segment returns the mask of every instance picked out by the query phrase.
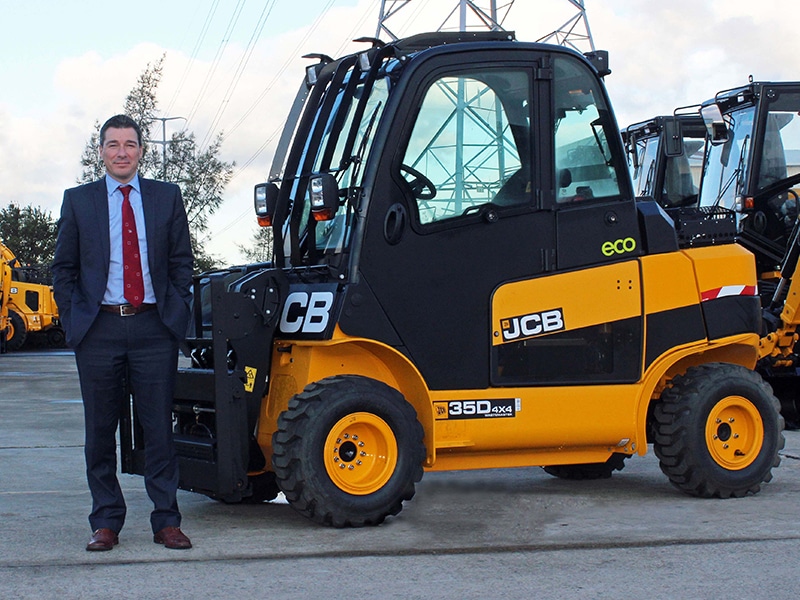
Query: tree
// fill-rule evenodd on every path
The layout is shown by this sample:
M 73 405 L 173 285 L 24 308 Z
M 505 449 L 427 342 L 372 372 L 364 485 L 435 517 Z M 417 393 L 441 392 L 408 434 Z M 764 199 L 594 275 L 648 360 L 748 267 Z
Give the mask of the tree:
M 271 260 L 273 252 L 273 242 L 272 229 L 269 227 L 259 227 L 250 239 L 250 247 L 243 244 L 237 244 L 237 248 L 241 251 L 248 263 L 265 262 Z
M 15 255 L 21 265 L 49 265 L 53 258 L 55 247 L 57 228 L 57 220 L 52 217 L 49 211 L 45 211 L 40 207 L 26 206 L 22 207 L 12 202 L 9 206 L 0 210 L 0 239 Z
M 218 158 L 222 142 L 222 134 L 217 135 L 213 142 L 203 151 L 198 150 L 194 134 L 182 131 L 173 135 L 167 149 L 167 162 L 165 171 L 168 180 L 178 182 L 181 187 L 192 239 L 196 269 L 200 272 L 212 269 L 215 265 L 215 259 L 205 251 L 200 237 L 208 231 L 208 219 L 219 207 L 223 202 L 222 194 L 232 175 L 233 163 L 225 163 Z
M 152 128 L 157 121 L 157 89 L 161 79 L 165 54 L 153 64 L 149 63 L 126 98 L 123 112 L 135 120 L 142 128 L 144 151 L 139 170 L 143 177 L 162 179 L 179 184 L 187 214 L 195 259 L 195 269 L 199 272 L 214 268 L 217 259 L 205 251 L 203 242 L 208 229 L 208 221 L 223 202 L 222 194 L 230 180 L 235 164 L 222 161 L 219 157 L 223 137 L 221 132 L 206 149 L 198 149 L 194 133 L 183 130 L 173 135 L 163 153 L 153 146 L 145 143 L 151 138 Z M 81 159 L 82 171 L 79 183 L 86 183 L 102 177 L 106 172 L 99 153 L 99 137 L 100 123 L 96 122 L 94 132 L 85 146 Z

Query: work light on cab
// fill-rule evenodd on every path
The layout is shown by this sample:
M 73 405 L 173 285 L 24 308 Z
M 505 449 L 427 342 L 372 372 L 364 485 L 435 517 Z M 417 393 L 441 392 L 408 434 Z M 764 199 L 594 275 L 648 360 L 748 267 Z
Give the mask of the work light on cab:
M 330 174 L 322 174 L 311 179 L 310 185 L 311 195 L 311 212 L 315 221 L 327 221 L 333 219 L 339 207 L 339 192 L 338 185 L 334 176 Z
M 255 186 L 254 193 L 254 205 L 255 211 L 259 225 L 263 227 L 270 227 L 273 221 L 279 190 L 275 183 L 263 183 Z

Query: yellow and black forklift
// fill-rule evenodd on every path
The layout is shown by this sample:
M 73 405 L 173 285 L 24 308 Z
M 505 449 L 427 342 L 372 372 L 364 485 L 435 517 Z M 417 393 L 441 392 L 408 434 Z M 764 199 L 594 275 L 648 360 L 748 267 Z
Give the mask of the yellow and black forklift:
M 390 43 L 365 39 L 365 50 L 337 59 L 314 54 L 276 152 L 268 182 L 255 187 L 256 215 L 274 234 L 274 260 L 202 274 L 195 279 L 194 320 L 182 347 L 190 363 L 179 370 L 173 409 L 182 488 L 230 502 L 270 500 L 282 491 L 294 509 L 316 522 L 340 527 L 376 524 L 399 512 L 425 471 L 541 466 L 556 477 L 604 478 L 652 445 L 666 476 L 683 492 L 702 497 L 737 497 L 758 492 L 779 462 L 784 422 L 769 386 L 752 370 L 758 360 L 761 316 L 753 254 L 734 242 L 726 219 L 693 247 L 680 248 L 674 225 L 656 202 L 635 200 L 620 133 L 602 81 L 608 57 L 600 51 L 587 57 L 562 47 L 516 41 L 510 32 L 422 34 Z M 129 406 L 122 433 L 123 471 L 143 473 L 144 453 L 140 430 Z

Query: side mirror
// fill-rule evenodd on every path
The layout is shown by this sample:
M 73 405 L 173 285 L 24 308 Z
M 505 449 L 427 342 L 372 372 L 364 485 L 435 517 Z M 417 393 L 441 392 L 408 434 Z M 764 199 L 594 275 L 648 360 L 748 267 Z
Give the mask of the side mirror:
M 682 127 L 679 119 L 675 118 L 665 118 L 662 132 L 665 155 L 668 157 L 677 157 L 684 155 L 684 147 L 683 142 Z
M 339 191 L 338 184 L 335 178 L 332 174 L 326 173 L 311 178 L 310 183 L 310 190 L 311 212 L 315 221 L 325 221 L 333 219 L 339 207 Z
M 255 186 L 254 193 L 254 207 L 259 225 L 263 227 L 267 227 L 272 226 L 279 193 L 279 187 L 274 183 L 263 183 Z
M 700 111 L 706 127 L 709 141 L 713 145 L 719 145 L 728 141 L 729 137 L 729 131 L 718 105 L 714 103 L 702 107 Z

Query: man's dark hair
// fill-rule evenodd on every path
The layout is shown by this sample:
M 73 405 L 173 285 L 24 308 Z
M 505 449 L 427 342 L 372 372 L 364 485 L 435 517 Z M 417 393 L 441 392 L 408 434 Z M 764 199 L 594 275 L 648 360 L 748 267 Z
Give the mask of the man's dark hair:
M 100 146 L 103 146 L 107 129 L 112 128 L 119 129 L 130 128 L 134 129 L 137 135 L 139 146 L 142 146 L 142 136 L 141 129 L 137 123 L 133 119 L 128 116 L 123 114 L 119 114 L 112 117 L 107 120 L 100 129 L 99 140 Z

